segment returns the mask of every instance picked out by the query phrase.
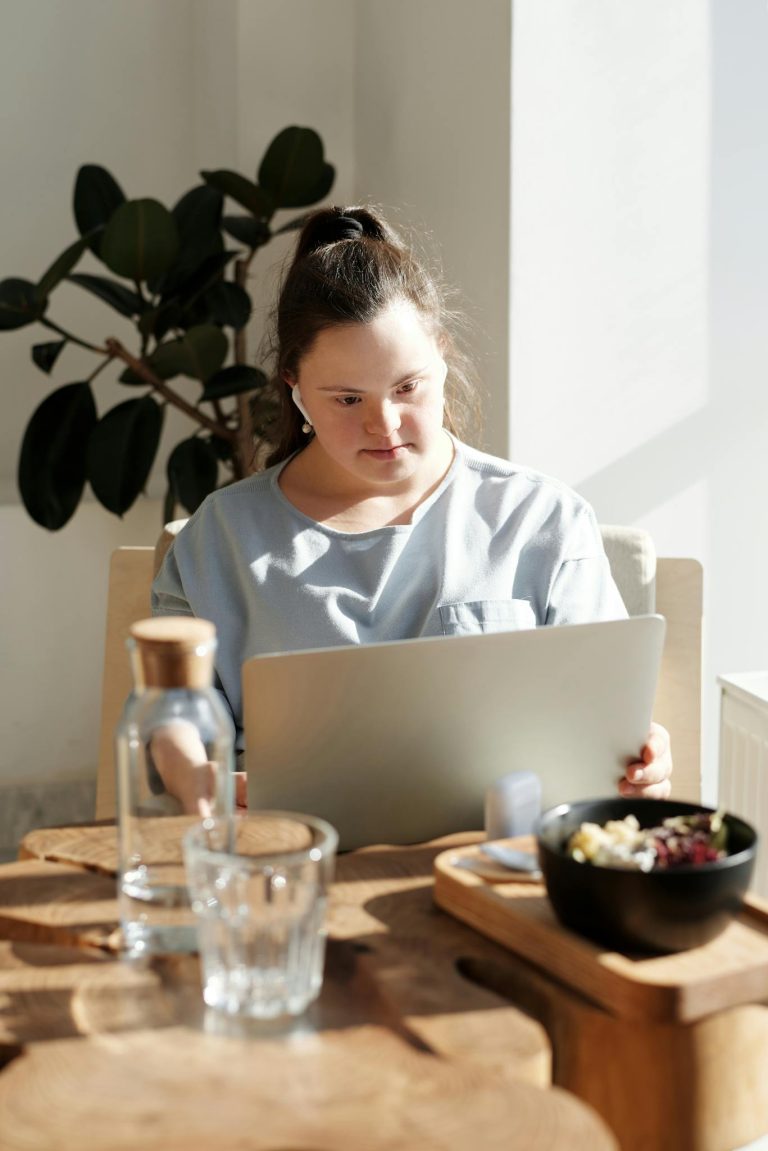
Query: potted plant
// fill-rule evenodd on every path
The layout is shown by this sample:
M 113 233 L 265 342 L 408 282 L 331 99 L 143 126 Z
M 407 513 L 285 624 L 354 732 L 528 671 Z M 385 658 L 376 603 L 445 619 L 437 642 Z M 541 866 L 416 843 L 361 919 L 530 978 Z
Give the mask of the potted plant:
M 255 181 L 231 170 L 203 171 L 202 183 L 184 194 L 170 211 L 154 198 L 128 199 L 112 175 L 101 166 L 89 164 L 78 169 L 74 192 L 74 216 L 80 237 L 55 260 L 37 282 L 15 277 L 0 281 L 0 330 L 13 330 L 39 323 L 57 338 L 32 345 L 32 360 L 41 371 L 50 374 L 68 343 L 90 350 L 97 361 L 87 378 L 59 385 L 34 411 L 23 436 L 17 479 L 25 508 L 37 524 L 58 531 L 75 513 L 87 482 L 102 505 L 121 517 L 142 492 L 157 454 L 166 405 L 182 410 L 196 426 L 192 434 L 176 444 L 168 456 L 164 520 L 180 505 L 191 512 L 217 484 L 244 477 L 258 467 L 270 440 L 277 399 L 266 373 L 247 362 L 246 328 L 253 306 L 245 285 L 254 255 L 276 235 L 302 226 L 304 214 L 274 227 L 276 212 L 311 206 L 326 197 L 336 176 L 316 131 L 290 126 L 273 138 L 260 163 Z M 52 295 L 64 282 L 78 286 L 136 324 L 135 347 L 110 337 L 94 342 L 65 329 L 51 317 Z M 111 366 L 117 366 L 128 398 L 99 413 L 93 384 Z M 105 266 L 106 275 L 74 270 L 87 250 Z M 201 391 L 192 402 L 172 383 L 178 376 L 198 380 Z M 238 214 L 224 214 L 227 200 L 238 205 Z

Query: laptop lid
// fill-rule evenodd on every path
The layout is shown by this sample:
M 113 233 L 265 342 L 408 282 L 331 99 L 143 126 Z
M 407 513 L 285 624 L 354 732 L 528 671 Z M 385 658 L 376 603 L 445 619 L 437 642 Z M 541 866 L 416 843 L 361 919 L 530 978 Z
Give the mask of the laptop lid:
M 637 756 L 648 733 L 666 624 L 661 616 L 643 616 L 622 620 L 468 636 L 440 637 L 258 656 L 245 662 L 242 669 L 248 798 L 251 807 L 302 811 L 324 817 L 338 829 L 343 850 L 373 843 L 409 844 L 453 832 L 483 828 L 485 789 L 511 770 L 529 770 L 540 775 L 544 805 L 613 794 L 628 761 Z

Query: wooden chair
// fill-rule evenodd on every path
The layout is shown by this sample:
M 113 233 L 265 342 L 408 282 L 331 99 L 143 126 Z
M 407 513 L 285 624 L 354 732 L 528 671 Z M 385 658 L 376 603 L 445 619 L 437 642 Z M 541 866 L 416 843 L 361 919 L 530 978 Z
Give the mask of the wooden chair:
M 631 615 L 657 611 L 667 619 L 667 633 L 653 716 L 672 733 L 674 758 L 673 793 L 679 799 L 700 800 L 702 569 L 697 560 L 656 557 L 650 535 L 640 529 L 606 526 L 601 528 L 610 566 Z M 177 521 L 167 526 L 155 547 L 121 547 L 113 553 L 110 564 L 96 804 L 96 819 L 115 817 L 116 803 L 113 739 L 122 706 L 133 685 L 125 645 L 130 623 L 150 615 L 150 587 L 154 575 L 172 539 L 186 521 Z

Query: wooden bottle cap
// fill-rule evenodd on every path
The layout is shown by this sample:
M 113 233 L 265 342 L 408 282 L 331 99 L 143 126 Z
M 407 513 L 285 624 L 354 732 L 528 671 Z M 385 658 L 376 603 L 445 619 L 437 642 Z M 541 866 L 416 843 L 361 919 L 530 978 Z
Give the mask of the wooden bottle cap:
M 212 683 L 214 654 L 216 645 L 216 632 L 214 624 L 207 620 L 185 616 L 169 616 L 140 620 L 130 626 L 130 635 L 135 645 L 135 672 L 138 686 L 148 688 L 172 688 L 185 687 L 196 689 L 208 687 Z

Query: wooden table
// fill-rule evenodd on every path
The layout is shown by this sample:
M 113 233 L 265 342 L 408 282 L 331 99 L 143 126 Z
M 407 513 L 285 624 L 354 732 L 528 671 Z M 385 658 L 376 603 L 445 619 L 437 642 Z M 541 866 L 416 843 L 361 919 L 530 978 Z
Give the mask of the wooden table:
M 445 850 L 435 859 L 435 899 L 438 905 L 518 955 L 518 966 L 480 959 L 468 961 L 465 973 L 504 995 L 546 1024 L 555 1054 L 553 1080 L 591 1104 L 610 1124 L 625 1151 L 731 1151 L 768 1133 L 768 902 L 748 895 L 741 911 L 720 935 L 705 945 L 673 955 L 649 955 L 612 952 L 559 925 L 542 884 L 513 882 L 508 873 L 491 878 L 486 874 L 487 860 L 474 845 Z M 517 848 L 533 848 L 533 842 L 517 841 Z
M 586 1147 L 602 1151 L 619 1146 L 602 1119 L 572 1095 L 551 1085 L 551 1046 L 544 1027 L 468 972 L 487 970 L 519 978 L 520 962 L 503 949 L 434 907 L 432 862 L 448 841 L 412 848 L 373 848 L 340 857 L 331 900 L 329 949 L 323 993 L 307 1015 L 290 1026 L 235 1023 L 202 1008 L 198 961 L 194 955 L 130 963 L 117 955 L 114 826 L 36 831 L 25 838 L 21 859 L 0 869 L 0 1151 L 131 1149 L 246 1147 L 262 1151 L 442 1151 L 478 1146 L 484 1151 Z M 476 836 L 451 840 L 459 847 Z

